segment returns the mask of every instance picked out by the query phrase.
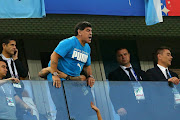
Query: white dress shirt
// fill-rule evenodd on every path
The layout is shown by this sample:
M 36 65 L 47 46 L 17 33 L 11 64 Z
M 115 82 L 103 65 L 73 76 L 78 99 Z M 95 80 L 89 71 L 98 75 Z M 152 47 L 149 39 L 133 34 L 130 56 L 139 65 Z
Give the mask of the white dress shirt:
M 2 54 L 0 54 L 0 56 L 1 56 L 3 60 L 7 61 L 8 67 L 12 78 L 13 77 L 18 77 L 18 75 L 15 63 L 14 62 L 13 58 L 7 58 Z M 15 75 L 14 76 L 13 71 L 11 67 L 11 61 L 12 59 L 13 63 Z
M 135 71 L 133 69 L 131 64 L 130 63 L 130 67 L 128 67 L 120 65 L 120 66 L 125 72 L 129 77 L 129 79 L 131 79 L 129 73 L 126 69 L 126 68 L 130 68 L 131 67 L 131 69 L 130 69 L 132 74 L 133 74 L 134 77 L 137 81 L 137 76 L 135 75 Z
M 158 64 L 157 65 L 160 69 L 164 75 L 167 80 L 168 78 L 166 73 L 166 69 L 168 70 L 168 74 L 169 72 L 168 67 L 166 68 L 162 66 Z

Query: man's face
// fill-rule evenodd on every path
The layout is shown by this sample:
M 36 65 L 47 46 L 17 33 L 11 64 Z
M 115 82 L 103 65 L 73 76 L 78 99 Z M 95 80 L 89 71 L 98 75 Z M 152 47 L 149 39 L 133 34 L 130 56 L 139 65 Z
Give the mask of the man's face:
M 171 64 L 172 58 L 173 58 L 170 51 L 167 49 L 165 49 L 161 52 L 163 53 L 158 54 L 158 63 L 161 62 L 161 64 L 165 67 L 169 67 Z
M 80 30 L 79 33 L 84 43 L 91 43 L 92 37 L 92 28 L 91 27 L 86 27 L 84 30 Z
M 7 72 L 7 66 L 5 62 L 1 61 L 0 62 L 0 75 L 2 78 L 6 76 Z
M 3 50 L 11 56 L 14 55 L 14 54 L 16 50 L 16 41 L 12 40 L 7 44 L 3 44 Z
M 126 66 L 130 65 L 130 55 L 127 49 L 124 49 L 117 51 L 116 56 L 117 56 L 117 60 L 120 65 Z

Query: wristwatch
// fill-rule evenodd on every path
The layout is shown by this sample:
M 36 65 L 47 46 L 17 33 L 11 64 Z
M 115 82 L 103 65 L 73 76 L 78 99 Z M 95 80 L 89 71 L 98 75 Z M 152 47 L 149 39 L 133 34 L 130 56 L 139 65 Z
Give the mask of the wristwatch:
M 54 72 L 53 74 L 52 72 L 52 76 L 58 76 L 58 72 Z
M 94 76 L 93 75 L 89 75 L 88 78 L 90 77 L 94 78 Z
M 70 80 L 70 75 L 67 75 L 66 80 Z

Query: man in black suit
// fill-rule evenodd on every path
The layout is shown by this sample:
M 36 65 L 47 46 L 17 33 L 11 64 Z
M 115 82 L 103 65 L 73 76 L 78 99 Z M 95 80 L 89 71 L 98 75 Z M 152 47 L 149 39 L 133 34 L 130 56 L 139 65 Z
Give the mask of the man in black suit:
M 179 117 L 178 115 L 179 113 L 179 108 L 175 108 L 176 104 L 173 103 L 177 100 L 175 100 L 175 92 L 174 94 L 173 89 L 175 89 L 173 84 L 179 84 L 179 79 L 177 74 L 168 69 L 168 68 L 171 64 L 173 58 L 171 54 L 171 49 L 167 47 L 163 46 L 156 50 L 155 55 L 154 57 L 157 63 L 157 65 L 153 68 L 150 69 L 146 71 L 147 80 L 152 81 L 168 81 L 169 85 L 170 86 L 174 88 L 172 89 L 164 89 L 167 91 L 161 92 L 160 92 L 163 88 L 156 86 L 160 89 L 154 94 L 152 101 L 152 102 L 156 105 L 152 107 L 157 107 L 154 112 L 154 116 L 156 116 L 156 119 L 162 120 L 160 119 L 167 120 Z M 161 111 L 161 114 L 159 114 L 159 111 Z
M 7 78 L 13 77 L 21 79 L 20 78 L 20 76 L 23 80 L 23 78 L 27 77 L 28 73 L 28 71 L 22 64 L 18 58 L 18 49 L 16 47 L 16 40 L 12 38 L 8 37 L 7 37 L 1 40 L 3 41 L 1 41 L 2 47 L 2 53 L 0 55 L 0 60 L 5 60 L 7 65 L 8 65 L 7 68 L 8 69 L 7 73 L 8 74 L 4 77 Z
M 153 68 L 146 71 L 146 75 L 148 80 L 153 81 L 168 81 L 170 83 L 179 84 L 179 80 L 178 75 L 174 72 L 173 72 L 167 68 L 171 65 L 171 62 L 173 58 L 171 54 L 171 52 L 170 48 L 164 46 L 162 47 L 161 47 L 156 50 L 155 59 L 157 63 L 157 64 L 158 65 Z
M 134 86 L 129 82 L 127 84 L 112 82 L 110 82 L 110 95 L 112 103 L 114 106 L 115 111 L 119 114 L 122 120 L 126 119 L 129 120 L 134 119 L 143 120 L 146 113 L 144 112 L 143 116 L 140 112 L 140 111 L 144 110 L 144 109 L 146 102 L 145 100 L 137 100 L 135 95 L 134 94 Z M 132 84 L 135 83 L 139 84 L 138 83 L 138 81 L 146 80 L 145 79 L 145 72 L 139 69 L 133 67 L 130 62 L 130 54 L 126 48 L 120 48 L 116 50 L 116 54 L 117 60 L 120 65 L 117 69 L 111 72 L 110 72 L 108 77 L 109 81 L 134 81 Z M 123 84 L 122 86 L 120 85 Z M 137 109 L 138 107 L 138 111 Z M 147 120 L 147 119 L 145 116 L 146 119 Z
M 117 60 L 120 65 L 117 69 L 111 72 L 110 72 L 108 77 L 109 81 L 138 81 L 145 80 L 144 76 L 145 72 L 139 69 L 133 67 L 130 62 L 130 54 L 126 48 L 120 48 L 116 50 L 116 54 Z

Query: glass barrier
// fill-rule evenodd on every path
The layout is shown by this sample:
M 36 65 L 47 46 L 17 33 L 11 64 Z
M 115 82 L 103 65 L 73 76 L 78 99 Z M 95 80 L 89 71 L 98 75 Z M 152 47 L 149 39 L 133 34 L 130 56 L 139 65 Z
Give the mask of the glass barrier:
M 120 82 L 114 81 L 116 82 L 111 82 L 109 83 L 110 87 L 110 98 L 114 107 L 114 109 L 119 116 L 120 114 L 121 120 L 171 120 L 169 119 L 178 120 L 180 117 L 180 113 L 179 115 L 180 109 L 180 97 L 179 93 L 180 89 L 179 86 L 174 86 L 174 88 L 169 87 L 167 82 Z
M 0 119 L 7 119 L 30 120 L 98 120 L 97 117 L 96 112 L 91 108 L 90 103 L 93 102 L 99 109 L 102 116 L 103 120 L 171 120 L 169 119 L 178 120 L 180 117 L 180 86 L 169 87 L 167 82 L 132 82 L 128 81 L 124 82 L 114 81 L 96 81 L 95 85 L 92 88 L 88 87 L 86 81 L 63 81 L 61 88 L 56 88 L 52 86 L 52 82 L 42 81 L 24 80 L 19 84 L 14 84 L 11 82 L 0 80 Z
M 0 80 L 0 101 L 1 99 L 0 106 L 0 119 L 5 119 L 12 120 L 16 119 L 21 120 L 56 120 L 54 119 L 61 120 L 70 120 L 68 119 L 68 115 L 64 93 L 63 88 L 59 88 L 59 89 L 52 87 L 52 83 L 48 83 L 47 81 L 34 81 L 24 80 L 19 83 L 21 84 L 15 84 L 10 81 L 8 81 Z
M 95 97 L 93 95 L 93 89 L 92 89 L 89 87 L 87 87 L 87 83 L 85 82 L 64 81 L 63 84 L 64 84 L 64 88 L 66 96 L 68 106 L 70 115 L 70 118 L 73 120 L 97 120 L 97 118 L 96 113 L 92 110 L 90 105 L 91 101 L 94 102 Z

